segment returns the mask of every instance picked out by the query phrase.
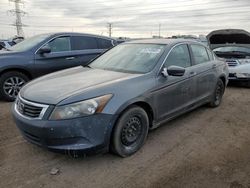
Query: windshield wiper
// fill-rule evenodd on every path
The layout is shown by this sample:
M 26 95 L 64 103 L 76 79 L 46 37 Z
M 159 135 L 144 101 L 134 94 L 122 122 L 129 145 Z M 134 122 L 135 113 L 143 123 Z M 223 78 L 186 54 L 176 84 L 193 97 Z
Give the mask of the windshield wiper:
M 231 51 L 232 53 L 245 54 L 250 54 L 250 52 L 238 51 Z
M 88 65 L 84 65 L 83 67 L 92 68 L 92 67 Z
M 246 55 L 250 55 L 250 52 L 236 51 L 213 51 L 217 54 L 239 54 Z

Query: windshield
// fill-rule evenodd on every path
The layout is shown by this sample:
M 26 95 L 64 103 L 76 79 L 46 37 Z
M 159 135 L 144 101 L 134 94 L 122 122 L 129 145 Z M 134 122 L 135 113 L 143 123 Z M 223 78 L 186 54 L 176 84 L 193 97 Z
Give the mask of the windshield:
M 220 47 L 213 50 L 215 52 L 237 52 L 250 53 L 250 48 L 242 47 L 228 46 L 226 47 Z
M 26 39 L 23 41 L 9 48 L 9 50 L 14 51 L 25 51 L 30 49 L 34 47 L 41 42 L 50 36 L 51 35 L 45 34 L 41 34 L 43 35 L 39 35 Z
M 89 66 L 93 68 L 108 70 L 121 72 L 136 73 L 146 73 L 152 70 L 165 49 L 165 45 L 153 44 L 121 44 L 110 50 L 92 62 Z

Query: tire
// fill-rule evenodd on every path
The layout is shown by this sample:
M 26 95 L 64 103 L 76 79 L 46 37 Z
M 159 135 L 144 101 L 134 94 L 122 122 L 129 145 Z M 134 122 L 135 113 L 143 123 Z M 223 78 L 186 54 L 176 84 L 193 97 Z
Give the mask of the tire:
M 29 78 L 24 74 L 20 72 L 15 71 L 11 71 L 5 73 L 0 76 L 0 100 L 1 98 L 7 101 L 11 102 L 15 100 L 17 95 L 23 85 L 29 81 Z
M 214 92 L 212 96 L 212 100 L 209 104 L 210 107 L 217 107 L 221 104 L 222 98 L 223 95 L 225 90 L 225 86 L 222 80 L 220 78 L 217 82 Z
M 112 135 L 111 146 L 111 150 L 118 155 L 122 157 L 127 157 L 133 154 L 139 150 L 144 144 L 146 140 L 148 134 L 149 126 L 149 119 L 147 113 L 141 108 L 137 106 L 132 106 L 132 107 L 126 110 L 121 116 L 118 120 L 116 124 Z

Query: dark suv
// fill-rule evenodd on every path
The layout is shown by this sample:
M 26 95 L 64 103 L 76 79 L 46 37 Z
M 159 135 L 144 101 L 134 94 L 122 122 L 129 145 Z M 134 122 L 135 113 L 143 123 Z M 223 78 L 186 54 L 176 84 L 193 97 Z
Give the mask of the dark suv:
M 73 33 L 58 33 L 54 34 L 43 34 L 32 37 L 12 47 L 0 52 L 0 97 L 8 101 L 14 101 L 21 87 L 27 82 L 32 79 L 49 73 L 68 68 L 81 65 L 86 65 L 90 60 L 103 53 L 107 49 L 111 48 L 116 44 L 115 40 L 106 37 L 87 34 Z

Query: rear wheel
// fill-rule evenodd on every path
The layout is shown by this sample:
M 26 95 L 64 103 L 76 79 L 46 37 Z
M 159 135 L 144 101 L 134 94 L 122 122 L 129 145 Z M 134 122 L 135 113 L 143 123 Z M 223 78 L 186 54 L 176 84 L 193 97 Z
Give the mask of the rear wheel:
M 225 86 L 222 80 L 220 79 L 219 79 L 216 85 L 216 87 L 213 94 L 212 99 L 211 103 L 210 101 L 210 106 L 213 107 L 217 107 L 221 104 L 222 98 L 223 95 L 225 90 Z
M 114 129 L 112 137 L 111 147 L 112 151 L 122 157 L 126 157 L 131 155 L 138 151 L 143 145 L 147 137 L 149 126 L 149 120 L 146 112 L 141 108 L 137 106 L 133 106 L 124 112 L 119 119 Z
M 0 78 L 0 96 L 5 100 L 10 101 L 14 101 L 16 98 L 21 88 L 29 79 L 25 74 L 15 71 L 10 71 L 12 72 L 7 72 L 1 75 Z

